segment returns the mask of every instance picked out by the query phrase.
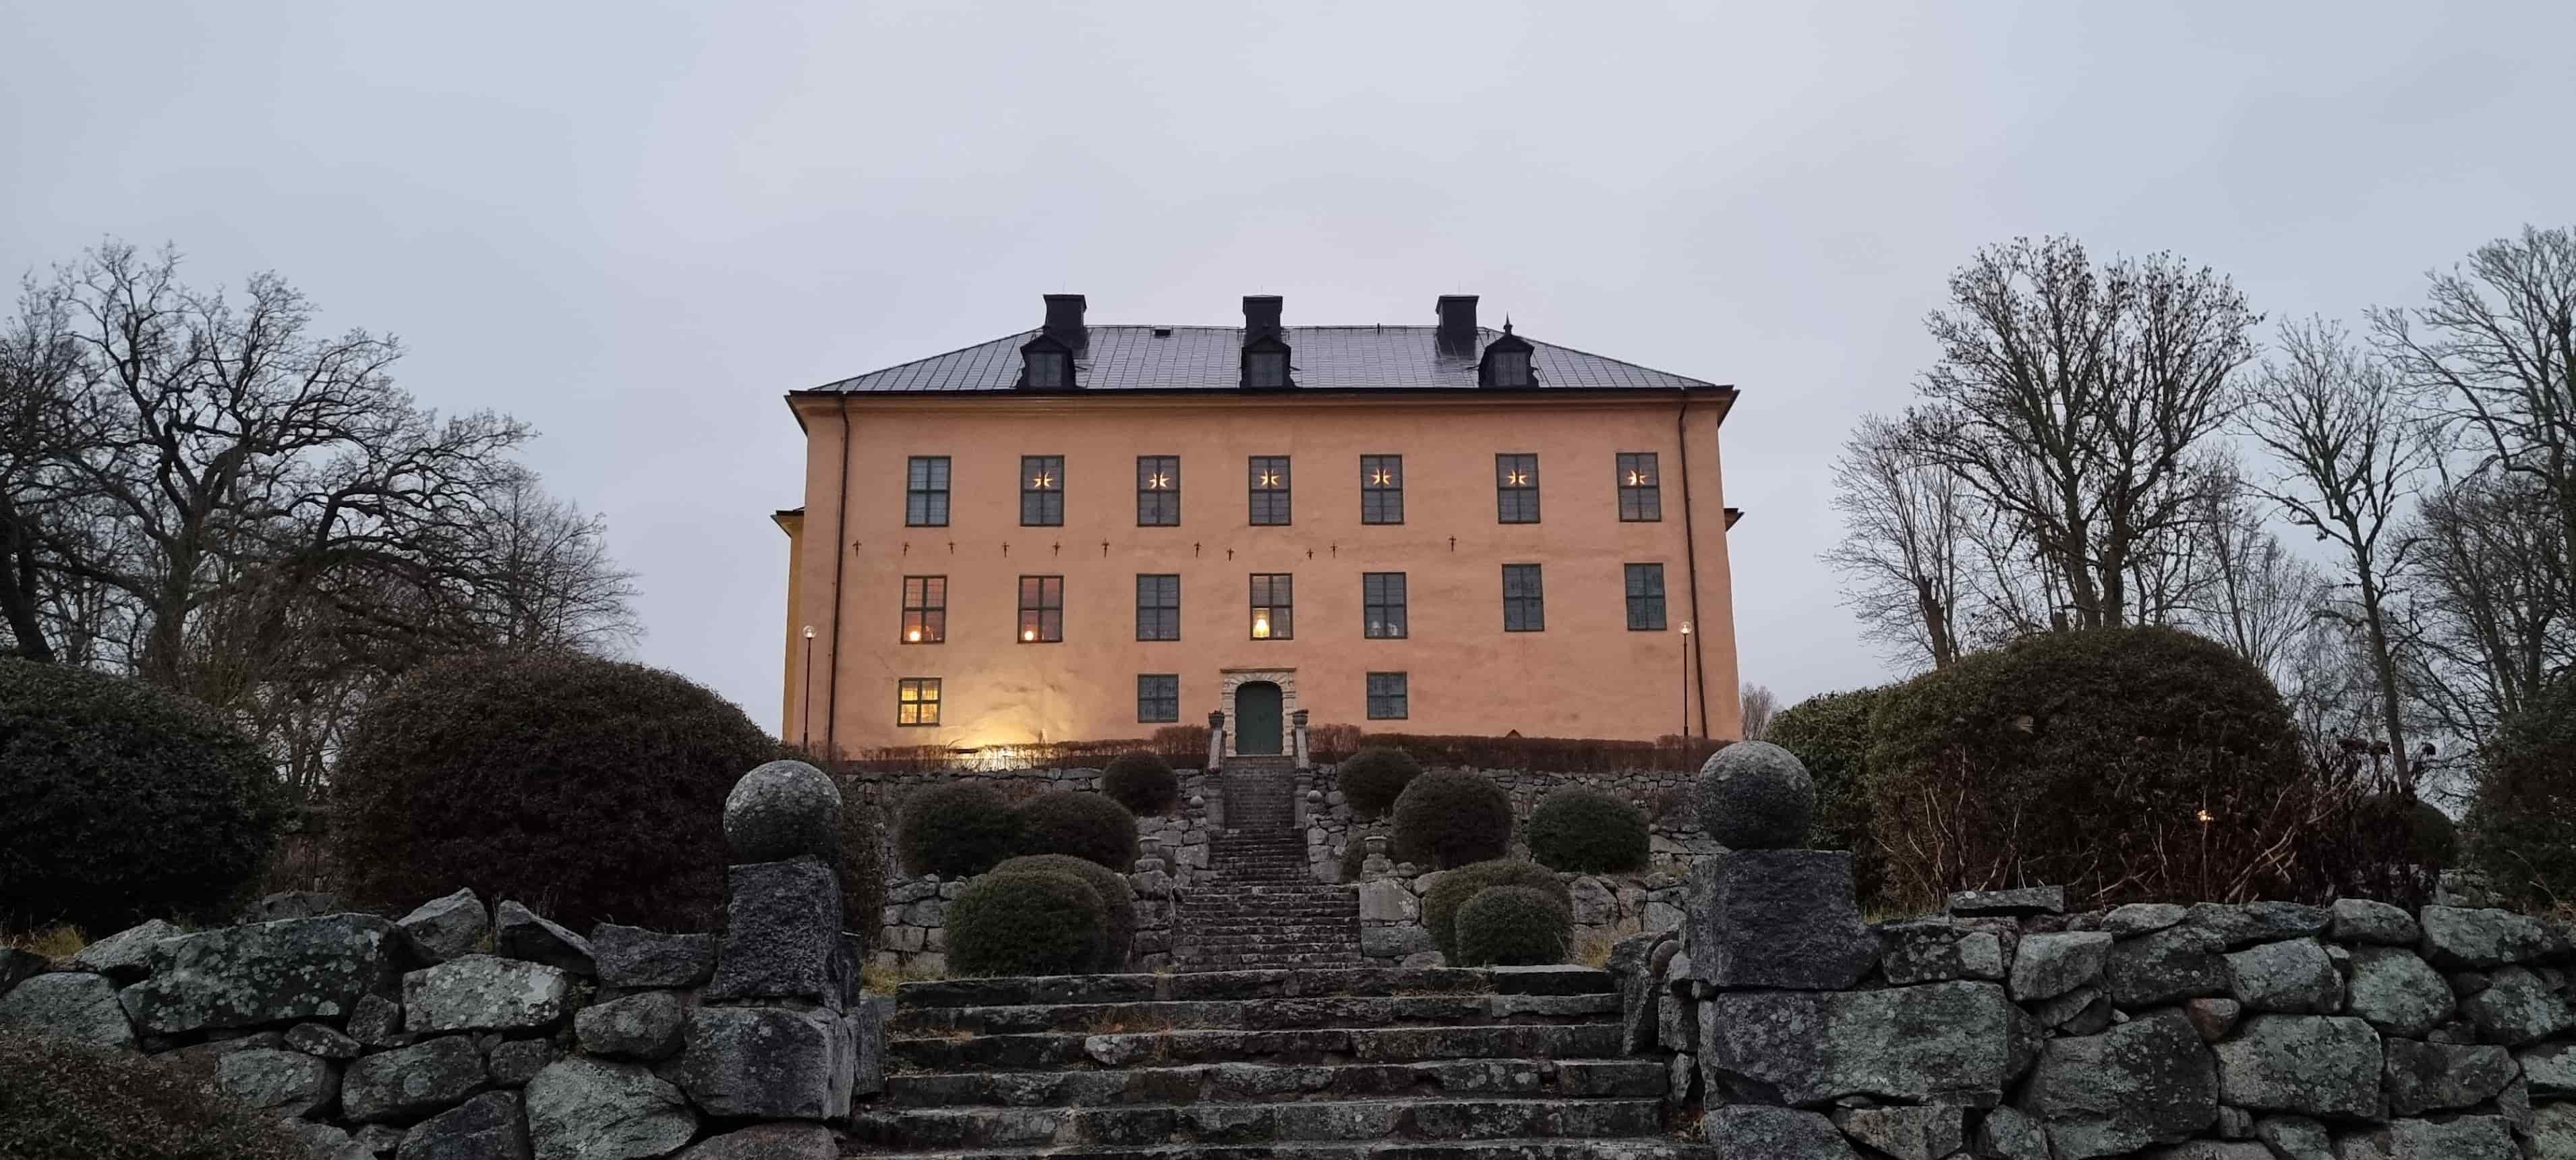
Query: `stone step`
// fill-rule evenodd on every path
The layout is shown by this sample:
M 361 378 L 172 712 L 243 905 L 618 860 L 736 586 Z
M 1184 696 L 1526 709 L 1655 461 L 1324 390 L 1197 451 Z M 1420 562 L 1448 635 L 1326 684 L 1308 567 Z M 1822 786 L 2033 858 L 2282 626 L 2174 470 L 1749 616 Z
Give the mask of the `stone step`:
M 1278 931 L 1254 931 L 1217 935 L 1194 931 L 1182 945 L 1206 951 L 1234 951 L 1248 949 L 1324 949 L 1358 942 L 1357 929 L 1347 927 L 1300 932 Z
M 1181 1028 L 1262 1030 L 1325 1027 L 1377 1027 L 1416 1024 L 1451 1025 L 1590 1022 L 1616 1016 L 1620 1008 L 1615 994 L 1543 995 L 1456 994 L 1365 997 L 1332 996 L 1292 999 L 1202 1000 L 903 1009 L 886 1021 L 885 1034 L 894 1038 L 1070 1032 L 1100 1033 Z
M 1230 999 L 1349 997 L 1482 993 L 1532 995 L 1614 994 L 1615 984 L 1606 970 L 1577 966 L 1450 968 L 1362 967 L 1328 971 L 1255 971 L 1184 976 L 1145 974 L 967 978 L 907 983 L 897 989 L 898 1008 L 923 1008 Z
M 1286 1142 L 1251 1145 L 1172 1144 L 1145 1146 L 1014 1146 L 996 1149 L 948 1149 L 920 1152 L 845 1149 L 844 1155 L 863 1155 L 876 1160 L 1013 1160 L 1024 1157 L 1064 1157 L 1070 1160 L 1720 1160 L 1711 1145 L 1676 1138 L 1571 1140 L 1521 1139 L 1451 1142 Z
M 1591 1139 L 1650 1135 L 1661 1131 L 1660 1099 L 1458 1099 L 1434 1098 L 1363 1101 L 1307 1101 L 1242 1105 L 1210 1104 L 1051 1108 L 924 1108 L 854 1116 L 851 1135 L 859 1141 L 913 1148 L 986 1148 L 1077 1144 L 1148 1145 L 1179 1143 L 1246 1144 L 1299 1141 L 1467 1140 L 1524 1137 Z
M 1668 1066 L 1660 1059 L 1567 1059 L 1553 1060 L 1482 1060 L 1403 1063 L 1275 1066 L 1235 1063 L 1107 1070 L 888 1075 L 885 1100 L 898 1106 L 1109 1106 L 1139 1104 L 1260 1103 L 1307 1100 L 1455 1097 L 1659 1098 L 1668 1090 Z
M 1196 955 L 1174 954 L 1173 969 L 1186 972 L 1237 971 L 1256 969 L 1305 969 L 1342 967 L 1366 961 L 1357 946 L 1332 951 L 1279 954 L 1263 953 Z
M 1251 958 L 1284 959 L 1309 955 L 1349 955 L 1357 949 L 1358 939 L 1354 937 L 1303 941 L 1278 941 L 1250 938 L 1214 943 L 1193 939 L 1182 942 L 1173 952 L 1176 957 L 1199 961 L 1211 961 L 1220 956 Z
M 1262 1061 L 1276 1063 L 1397 1063 L 1452 1059 L 1595 1057 L 1614 1055 L 1620 1050 L 1621 1028 L 1613 1022 L 1572 1025 L 1506 1025 L 1274 1030 L 1188 1030 L 1105 1034 L 1041 1033 L 963 1038 L 890 1039 L 886 1044 L 889 1060 L 906 1067 L 945 1071 L 1028 1070 Z

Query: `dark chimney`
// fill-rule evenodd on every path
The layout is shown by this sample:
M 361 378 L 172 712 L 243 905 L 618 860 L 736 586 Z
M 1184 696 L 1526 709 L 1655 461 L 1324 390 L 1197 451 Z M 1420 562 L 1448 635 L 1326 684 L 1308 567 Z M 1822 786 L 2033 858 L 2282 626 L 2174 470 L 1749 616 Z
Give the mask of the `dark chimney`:
M 1477 295 L 1442 295 L 1437 300 L 1438 327 L 1437 340 L 1438 351 L 1445 355 L 1468 356 L 1475 352 L 1477 337 Z
M 1087 349 L 1087 329 L 1084 318 L 1087 303 L 1083 294 L 1049 294 L 1044 296 L 1046 311 L 1043 332 L 1079 353 Z
M 1242 301 L 1246 342 L 1265 336 L 1279 336 L 1281 329 L 1282 297 L 1274 295 L 1244 296 Z

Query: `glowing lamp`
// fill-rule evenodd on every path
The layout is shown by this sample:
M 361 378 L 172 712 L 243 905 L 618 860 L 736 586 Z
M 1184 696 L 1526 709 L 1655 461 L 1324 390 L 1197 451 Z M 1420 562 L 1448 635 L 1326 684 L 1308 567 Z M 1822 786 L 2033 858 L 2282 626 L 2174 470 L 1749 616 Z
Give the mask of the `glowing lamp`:
M 1271 635 L 1270 622 L 1267 614 L 1255 616 L 1253 627 L 1253 637 L 1258 638 L 1267 638 Z
M 1036 639 L 1036 634 L 1034 629 L 1024 629 L 1022 638 L 1024 642 L 1033 641 Z
M 920 630 L 916 628 L 908 631 L 907 638 L 910 642 L 918 642 L 922 639 Z

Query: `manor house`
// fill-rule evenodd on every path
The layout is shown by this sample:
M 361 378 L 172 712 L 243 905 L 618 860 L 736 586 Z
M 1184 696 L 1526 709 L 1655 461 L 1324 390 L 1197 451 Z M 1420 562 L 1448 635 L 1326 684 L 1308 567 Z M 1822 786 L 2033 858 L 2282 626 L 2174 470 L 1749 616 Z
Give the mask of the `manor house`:
M 1476 296 L 1440 296 L 1435 325 L 1287 326 L 1279 296 L 1245 297 L 1242 326 L 1092 325 L 1083 295 L 1047 295 L 1042 326 L 788 395 L 806 439 L 803 507 L 775 515 L 790 540 L 782 735 L 840 753 L 912 745 L 970 748 L 1139 736 L 1222 711 L 1227 753 L 1279 753 L 1293 715 L 1380 732 L 1648 739 L 1679 733 L 1733 738 L 1741 728 L 1719 435 L 1736 390 L 1481 326 Z

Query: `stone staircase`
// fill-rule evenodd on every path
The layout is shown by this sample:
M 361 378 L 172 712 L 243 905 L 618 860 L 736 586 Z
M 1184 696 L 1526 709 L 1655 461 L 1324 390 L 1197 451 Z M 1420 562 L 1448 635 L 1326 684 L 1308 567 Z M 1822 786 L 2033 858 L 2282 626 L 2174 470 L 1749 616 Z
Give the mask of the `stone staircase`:
M 1284 758 L 1235 758 L 1223 772 L 1227 829 L 1212 840 L 1209 869 L 1180 900 L 1175 911 L 1173 965 L 1183 971 L 1217 971 L 1362 965 L 1356 892 L 1351 886 L 1316 882 L 1308 860 L 1304 835 L 1295 828 L 1293 774 Z
M 1662 1119 L 1668 1072 L 1663 1059 L 1620 1057 L 1619 1001 L 1608 973 L 1579 966 L 1474 970 L 1373 968 L 958 980 L 904 985 L 886 1025 L 887 1089 L 875 1109 L 855 1117 L 846 1154 L 914 1158 L 1067 1157 L 1173 1160 L 1714 1160 L 1709 1147 L 1667 1134 Z

